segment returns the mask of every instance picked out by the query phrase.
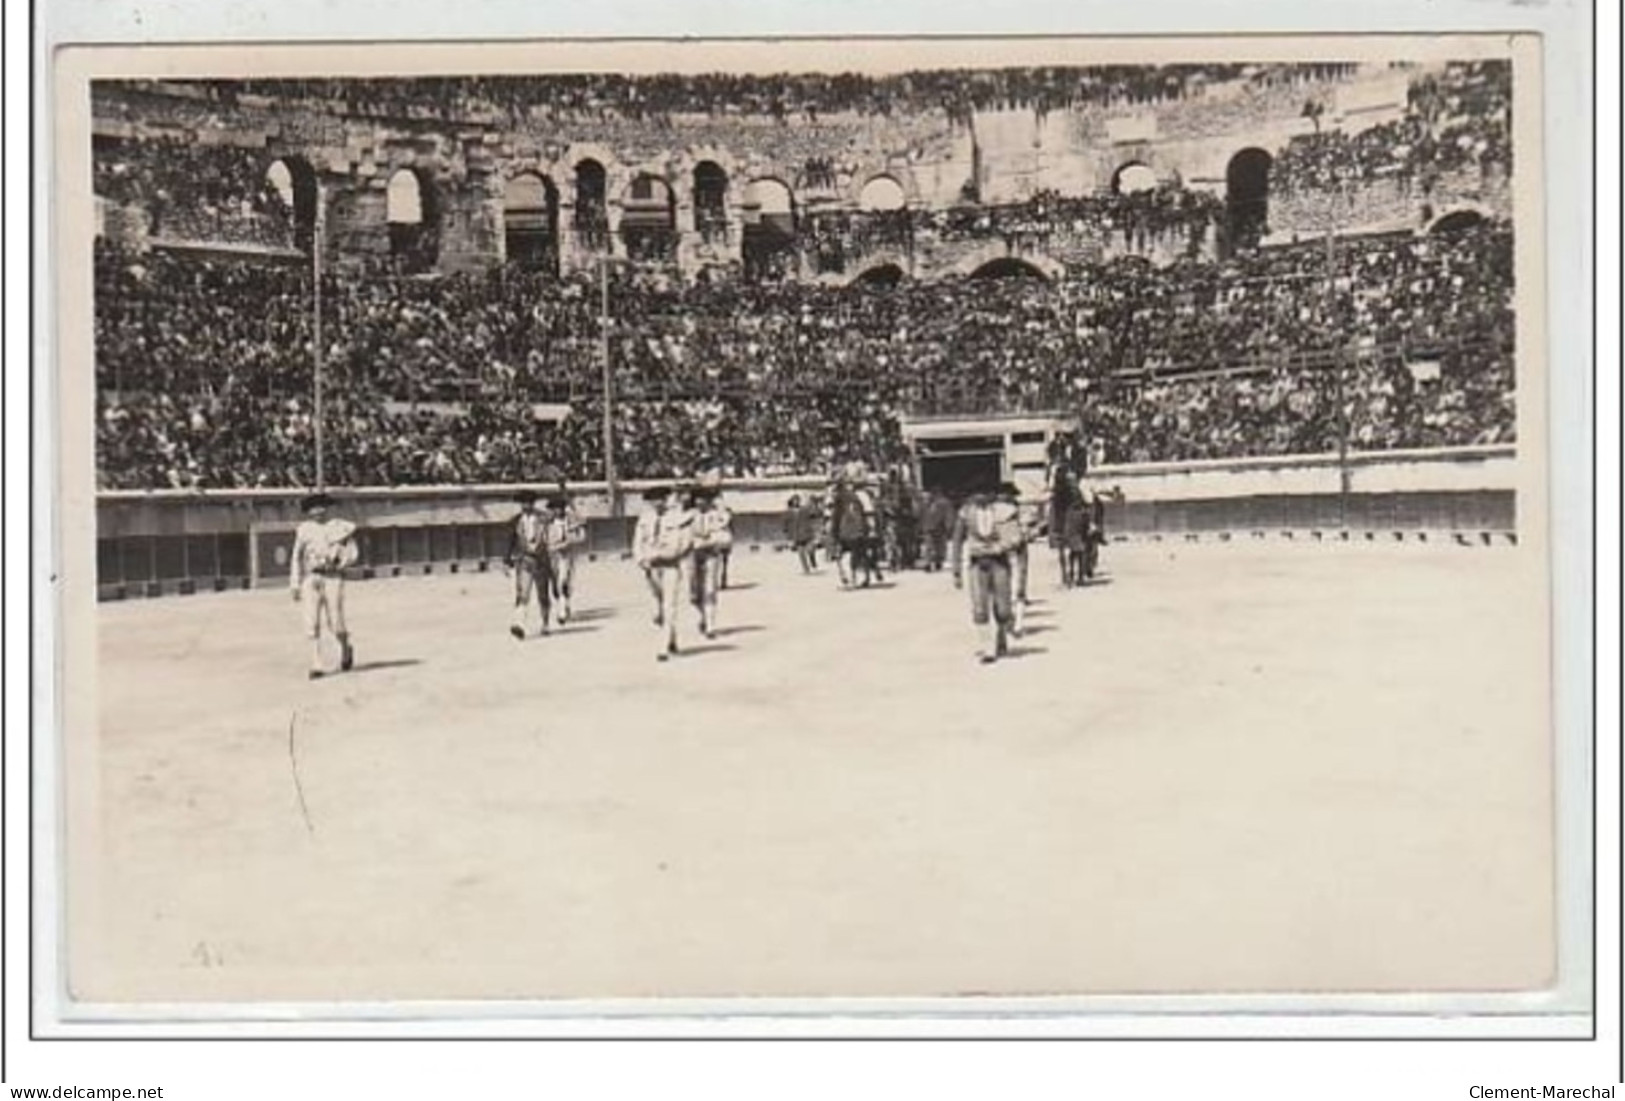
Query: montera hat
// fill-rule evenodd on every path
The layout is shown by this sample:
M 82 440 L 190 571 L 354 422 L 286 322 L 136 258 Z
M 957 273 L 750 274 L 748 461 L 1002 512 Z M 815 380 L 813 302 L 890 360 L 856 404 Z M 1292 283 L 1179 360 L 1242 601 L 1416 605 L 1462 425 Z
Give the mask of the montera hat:
M 513 494 L 512 500 L 516 503 L 523 505 L 534 503 L 539 497 L 535 491 L 528 489 L 520 489 Z
M 318 491 L 307 495 L 300 500 L 300 510 L 307 513 L 317 508 L 330 507 L 335 503 L 333 498 L 327 493 Z

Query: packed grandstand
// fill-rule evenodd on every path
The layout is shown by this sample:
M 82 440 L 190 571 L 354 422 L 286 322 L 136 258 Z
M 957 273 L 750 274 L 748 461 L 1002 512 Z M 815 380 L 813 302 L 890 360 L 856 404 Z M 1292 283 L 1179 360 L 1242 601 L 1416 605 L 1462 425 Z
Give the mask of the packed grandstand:
M 1355 65 L 1096 67 L 853 76 L 539 77 L 97 85 L 93 185 L 103 212 L 94 254 L 98 472 L 105 489 L 309 486 L 315 478 L 314 371 L 321 360 L 327 482 L 350 485 L 488 483 L 602 476 L 605 392 L 620 477 L 675 477 L 709 461 L 735 477 L 820 472 L 853 457 L 884 467 L 904 455 L 900 426 L 908 417 L 1054 411 L 1073 415 L 1107 464 L 1503 443 L 1515 439 L 1509 65 L 1468 62 L 1373 73 Z M 1015 166 L 990 119 L 997 114 L 1078 153 L 1053 180 Z M 534 173 L 524 201 L 501 150 L 522 148 Z M 426 133 L 458 158 L 454 174 L 421 155 Z M 1381 109 L 1362 109 L 1345 89 L 1395 88 Z M 1229 171 L 1180 170 L 1223 145 Z M 311 249 L 323 250 L 319 350 Z

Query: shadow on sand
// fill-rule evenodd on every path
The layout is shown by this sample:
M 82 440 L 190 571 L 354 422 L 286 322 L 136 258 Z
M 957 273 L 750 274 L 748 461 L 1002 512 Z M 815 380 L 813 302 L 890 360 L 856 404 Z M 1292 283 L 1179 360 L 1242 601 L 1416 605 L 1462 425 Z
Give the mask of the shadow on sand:
M 348 672 L 353 674 L 417 666 L 423 664 L 422 659 L 409 658 L 356 663 Z
M 598 607 L 575 611 L 570 618 L 570 623 L 582 623 L 598 621 L 613 618 L 617 615 L 617 611 L 610 607 Z
M 581 616 L 572 616 L 568 625 L 552 627 L 551 635 L 557 636 L 590 633 L 598 631 L 600 627 L 596 625 L 579 623 Z
M 1012 645 L 1000 660 L 1018 660 L 1022 658 L 1044 654 L 1048 652 L 1046 647 Z
M 707 643 L 682 647 L 675 656 L 680 659 L 716 653 L 736 651 L 739 647 L 726 643 Z
M 758 624 L 740 624 L 742 625 L 729 626 L 718 628 L 714 633 L 715 637 L 722 638 L 743 634 L 754 633 L 768 630 L 765 626 Z

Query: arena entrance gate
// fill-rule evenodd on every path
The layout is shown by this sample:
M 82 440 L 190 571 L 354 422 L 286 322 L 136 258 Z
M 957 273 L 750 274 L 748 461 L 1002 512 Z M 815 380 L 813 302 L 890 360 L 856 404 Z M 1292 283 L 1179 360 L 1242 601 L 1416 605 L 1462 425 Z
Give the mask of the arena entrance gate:
M 1050 445 L 1057 437 L 1076 433 L 1076 419 L 1064 415 L 1036 414 L 1015 416 L 969 417 L 924 417 L 905 419 L 900 430 L 911 454 L 919 486 L 929 491 L 939 489 L 956 499 L 977 488 L 1009 480 L 1017 484 L 1024 498 L 1039 499 L 1045 495 Z

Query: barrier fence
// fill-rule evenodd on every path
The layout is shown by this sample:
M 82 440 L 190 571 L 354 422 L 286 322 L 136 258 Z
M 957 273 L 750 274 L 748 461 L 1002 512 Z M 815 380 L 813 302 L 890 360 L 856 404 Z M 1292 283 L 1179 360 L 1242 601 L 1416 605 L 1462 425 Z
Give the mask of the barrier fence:
M 1397 455 L 1355 457 L 1347 469 L 1325 456 L 1109 468 L 1094 471 L 1088 482 L 1109 495 L 1106 528 L 1114 539 L 1229 532 L 1321 531 L 1515 533 L 1517 529 L 1514 450 L 1507 446 Z M 301 493 L 296 490 L 105 492 L 97 498 L 97 585 L 101 600 L 285 585 Z M 366 488 L 340 491 L 341 513 L 360 524 L 358 575 L 363 578 L 487 570 L 501 566 L 514 509 L 511 486 Z M 735 515 L 735 545 L 745 551 L 782 546 L 788 496 L 824 490 L 822 479 L 793 478 L 727 482 L 723 491 Z M 629 554 L 634 517 L 609 500 L 601 483 L 570 487 L 587 525 L 589 557 L 616 560 Z M 647 482 L 622 487 L 632 501 Z

